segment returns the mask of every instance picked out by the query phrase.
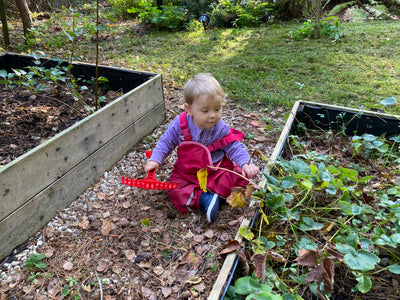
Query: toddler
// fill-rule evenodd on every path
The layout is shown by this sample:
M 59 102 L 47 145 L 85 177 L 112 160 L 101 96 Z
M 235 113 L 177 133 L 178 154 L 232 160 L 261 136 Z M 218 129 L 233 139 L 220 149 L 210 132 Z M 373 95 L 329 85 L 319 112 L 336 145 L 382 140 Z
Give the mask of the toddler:
M 183 90 L 185 111 L 174 119 L 160 139 L 151 156 L 145 165 L 145 172 L 152 171 L 157 171 L 164 159 L 178 146 L 177 153 L 177 159 L 170 177 L 170 182 L 178 182 L 178 188 L 167 191 L 173 204 L 180 212 L 190 212 L 194 209 L 201 208 L 205 211 L 208 222 L 212 223 L 217 219 L 220 203 L 223 199 L 229 196 L 233 187 L 240 187 L 248 185 L 248 180 L 224 169 L 232 170 L 250 179 L 256 177 L 259 172 L 258 167 L 250 163 L 250 156 L 240 141 L 244 138 L 244 134 L 232 128 L 221 119 L 223 106 L 226 96 L 217 80 L 211 74 L 203 73 L 195 76 L 184 85 Z M 207 167 L 207 192 L 203 192 L 200 187 L 197 175 L 197 171 L 208 166 L 219 167 L 223 169 Z

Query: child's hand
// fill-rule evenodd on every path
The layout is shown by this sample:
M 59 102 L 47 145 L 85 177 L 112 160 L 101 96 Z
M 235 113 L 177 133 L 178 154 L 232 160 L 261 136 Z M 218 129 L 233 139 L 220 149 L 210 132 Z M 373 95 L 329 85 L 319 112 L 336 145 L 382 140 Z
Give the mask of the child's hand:
M 147 172 L 152 171 L 156 172 L 159 169 L 160 165 L 158 162 L 154 161 L 147 161 L 147 162 L 144 167 L 144 170 L 147 174 Z
M 254 178 L 255 177 L 259 174 L 260 171 L 258 167 L 252 164 L 244 164 L 242 167 L 242 171 L 245 176 L 250 179 Z

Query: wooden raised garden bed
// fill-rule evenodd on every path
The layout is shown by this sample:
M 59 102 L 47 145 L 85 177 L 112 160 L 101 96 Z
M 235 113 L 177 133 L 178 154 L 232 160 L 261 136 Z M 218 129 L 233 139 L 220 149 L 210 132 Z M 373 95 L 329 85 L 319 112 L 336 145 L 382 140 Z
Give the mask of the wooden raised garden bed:
M 165 118 L 165 110 L 162 86 L 162 79 L 160 74 L 133 71 L 114 67 L 98 66 L 99 75 L 108 78 L 110 89 L 123 91 L 122 96 L 48 140 L 9 163 L 0 168 L 0 258 L 5 257 L 16 247 L 34 234 L 60 211 L 66 207 L 142 138 L 152 132 Z M 22 69 L 32 64 L 32 57 L 7 53 L 0 55 L 0 70 Z M 95 77 L 95 65 L 74 62 L 71 72 L 76 77 L 90 79 Z M 57 62 L 45 61 L 45 66 L 51 67 Z
M 235 239 L 246 244 L 248 249 L 259 245 L 267 254 L 266 268 L 286 279 L 275 282 L 275 291 L 279 294 L 289 286 L 294 290 L 301 286 L 297 292 L 304 299 L 317 299 L 316 294 L 322 299 L 328 294 L 334 299 L 352 299 L 358 296 L 370 298 L 372 294 L 381 299 L 394 299 L 399 297 L 397 288 L 393 282 L 399 282 L 400 267 L 397 248 L 400 236 L 397 232 L 398 224 L 398 181 L 400 117 L 392 115 L 310 102 L 298 101 L 294 106 L 265 170 L 266 176 L 259 184 L 264 190 L 256 195 L 251 205 L 257 206 L 256 202 L 264 199 L 263 214 L 257 209 L 253 220 L 244 220 L 240 228 L 251 228 L 254 234 L 254 240 L 238 232 Z M 228 299 L 228 287 L 249 274 L 244 274 L 236 251 L 228 255 L 208 299 Z M 287 162 L 294 157 L 306 157 L 311 149 L 316 157 L 308 161 L 312 166 L 315 173 L 301 173 L 283 178 L 281 183 L 273 177 L 284 173 L 285 169 L 307 167 L 303 164 L 277 163 L 283 157 Z M 295 232 L 303 252 L 290 251 L 289 242 L 291 232 Z M 311 198 L 289 199 L 308 187 L 316 196 Z M 356 162 L 341 166 L 341 160 L 354 157 Z M 281 219 L 275 215 L 281 210 L 283 216 L 288 208 L 291 214 Z M 295 178 L 300 178 L 305 174 L 303 183 L 296 189 Z M 261 289 L 267 294 L 267 285 L 274 281 L 267 276 L 266 283 Z M 311 187 L 318 176 L 326 178 L 316 185 Z M 380 137 L 388 143 L 389 147 L 384 149 Z M 254 258 L 249 263 L 252 269 L 256 264 Z M 384 187 L 391 184 L 393 188 L 386 192 Z M 322 160 L 329 155 L 337 160 Z M 301 141 L 297 146 L 293 144 L 292 139 Z M 296 156 L 296 146 L 300 149 L 300 156 Z M 322 140 L 313 139 L 318 135 L 324 136 Z M 254 284 L 255 295 L 261 294 Z M 370 154 L 377 153 L 369 163 Z M 241 282 L 249 282 L 253 281 L 248 277 Z M 363 169 L 361 163 L 371 164 Z M 306 206 L 307 202 L 312 202 L 311 209 Z M 312 145 L 312 141 L 319 141 L 319 145 Z M 325 149 L 336 150 L 339 156 L 334 153 Z M 307 212 L 307 217 L 302 215 L 303 210 Z M 360 232 L 352 230 L 359 227 Z M 249 295 L 242 290 L 242 295 Z

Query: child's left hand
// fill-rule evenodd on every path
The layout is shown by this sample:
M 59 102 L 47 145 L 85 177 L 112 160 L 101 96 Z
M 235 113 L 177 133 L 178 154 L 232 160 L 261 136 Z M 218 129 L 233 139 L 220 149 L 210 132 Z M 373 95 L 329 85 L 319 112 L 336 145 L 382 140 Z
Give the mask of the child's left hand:
M 245 176 L 250 179 L 254 178 L 255 177 L 259 174 L 260 171 L 258 167 L 252 164 L 244 164 L 242 167 L 242 171 Z

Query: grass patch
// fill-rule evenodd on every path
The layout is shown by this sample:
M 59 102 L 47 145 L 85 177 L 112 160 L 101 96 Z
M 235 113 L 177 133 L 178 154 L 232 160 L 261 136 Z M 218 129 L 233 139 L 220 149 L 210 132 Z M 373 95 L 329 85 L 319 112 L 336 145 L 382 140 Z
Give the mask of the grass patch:
M 181 86 L 193 75 L 200 72 L 211 72 L 220 80 L 231 99 L 244 106 L 292 106 L 296 99 L 372 109 L 384 109 L 379 101 L 391 97 L 400 98 L 400 39 L 397 38 L 400 26 L 397 21 L 378 21 L 343 24 L 344 36 L 335 42 L 327 39 L 296 41 L 289 38 L 289 31 L 298 27 L 298 23 L 275 24 L 257 28 L 225 29 L 176 33 L 152 32 L 142 35 L 135 33 L 136 23 L 132 21 L 120 21 L 110 18 L 102 18 L 104 29 L 101 35 L 106 37 L 101 43 L 100 62 L 138 70 L 162 73 L 166 84 Z M 28 51 L 42 50 L 66 57 L 72 42 L 60 38 L 60 34 L 52 35 L 52 27 L 65 26 L 64 31 L 71 31 L 69 15 L 64 12 L 62 19 L 55 15 L 47 22 L 47 26 L 42 24 L 35 41 Z M 90 33 L 86 29 L 86 35 L 82 34 L 74 42 L 74 54 L 81 57 L 84 61 L 94 62 L 95 44 Z M 92 18 L 85 15 L 75 27 L 84 32 Z M 390 108 L 390 113 L 400 113 L 400 104 Z M 53 46 L 52 39 L 57 39 L 57 47 Z

